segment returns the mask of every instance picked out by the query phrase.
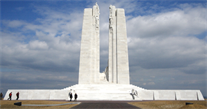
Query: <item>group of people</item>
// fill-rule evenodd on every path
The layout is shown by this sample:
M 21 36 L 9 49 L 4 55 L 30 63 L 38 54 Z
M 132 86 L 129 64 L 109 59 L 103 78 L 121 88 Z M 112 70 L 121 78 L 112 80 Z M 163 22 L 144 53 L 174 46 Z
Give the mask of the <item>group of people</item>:
M 12 96 L 12 91 L 11 93 L 10 91 L 8 100 L 11 100 Z M 18 100 L 19 98 L 19 92 L 17 92 L 16 95 L 17 98 L 15 99 Z
M 69 92 L 70 101 L 72 101 L 73 96 L 72 92 Z M 11 93 L 10 91 L 8 100 L 11 100 L 12 96 L 12 91 Z M 74 97 L 75 102 L 78 97 L 77 93 L 76 94 L 75 92 Z M 16 95 L 17 98 L 15 99 L 18 100 L 19 98 L 19 92 L 17 92 Z M 3 96 L 2 92 L 1 95 Z
M 72 92 L 69 92 L 70 101 L 72 101 L 73 96 Z M 78 96 L 76 92 L 74 95 L 74 99 L 76 102 L 76 100 Z

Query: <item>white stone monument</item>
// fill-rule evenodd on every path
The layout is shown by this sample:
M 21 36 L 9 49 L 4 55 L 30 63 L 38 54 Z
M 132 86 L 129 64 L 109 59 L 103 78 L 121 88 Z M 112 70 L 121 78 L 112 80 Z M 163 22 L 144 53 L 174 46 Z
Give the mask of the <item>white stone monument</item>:
M 79 73 L 79 84 L 89 84 L 106 83 L 125 84 L 129 84 L 130 81 L 129 76 L 128 49 L 127 44 L 127 42 L 126 23 L 124 9 L 117 9 L 113 6 L 110 5 L 109 26 L 109 52 L 108 67 L 107 67 L 105 72 L 104 73 L 100 73 L 99 68 L 100 70 L 100 57 L 99 30 L 99 8 L 97 4 L 97 2 L 93 7 L 93 9 L 87 7 L 84 11 L 83 25 L 82 29 L 81 50 L 80 56 Z
M 127 40 L 126 25 L 125 14 L 124 9 L 116 9 L 115 6 L 110 5 L 109 10 L 110 8 L 109 21 L 109 54 L 108 65 L 106 75 L 107 80 L 111 83 L 124 84 L 129 84 L 130 82 L 129 76 L 129 72 L 128 53 Z
M 51 90 L 43 89 L 30 90 L 26 89 L 9 89 L 5 95 L 4 100 L 8 100 L 7 99 L 11 91 L 13 94 L 12 99 L 14 100 L 17 96 L 13 96 L 18 92 L 20 93 L 19 100 L 69 100 L 68 94 L 71 92 L 78 94 L 78 100 L 204 100 L 204 99 L 200 90 L 149 90 L 135 86 L 130 84 L 129 73 L 128 50 L 127 44 L 126 21 L 125 16 L 124 9 L 117 9 L 113 6 L 110 5 L 109 26 L 109 54 L 108 65 L 103 73 L 100 73 L 100 55 L 99 32 L 99 7 L 96 2 L 92 9 L 87 7 L 84 11 L 83 25 L 82 29 L 81 50 L 80 55 L 79 76 L 79 80 L 78 84 L 62 89 L 55 89 Z
M 100 53 L 99 34 L 99 7 L 96 2 L 96 4 L 93 7 L 93 9 L 89 8 L 87 8 L 84 10 L 84 14 L 82 30 L 81 48 L 80 55 L 79 74 L 79 84 L 91 84 L 99 82 L 98 80 L 99 76 L 100 62 Z

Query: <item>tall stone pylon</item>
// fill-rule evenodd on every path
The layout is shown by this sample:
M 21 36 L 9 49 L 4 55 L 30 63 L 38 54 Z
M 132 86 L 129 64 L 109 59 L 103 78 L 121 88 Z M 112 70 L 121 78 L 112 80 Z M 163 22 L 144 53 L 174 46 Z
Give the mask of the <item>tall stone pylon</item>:
M 126 24 L 125 13 L 124 9 L 116 9 L 115 6 L 110 5 L 109 10 L 110 8 L 109 21 L 109 45 L 108 66 L 107 70 L 106 75 L 107 80 L 111 83 L 122 84 L 129 84 L 130 82 L 129 71 L 128 52 L 127 39 Z
M 115 6 L 110 5 L 109 10 L 110 8 L 109 21 L 109 53 L 108 66 L 105 71 L 105 73 L 100 73 L 100 52 L 99 31 L 99 7 L 96 2 L 96 4 L 92 7 L 94 8 L 86 8 L 84 11 L 83 25 L 82 29 L 81 50 L 80 54 L 79 75 L 79 84 L 94 84 L 101 83 L 124 84 L 128 84 L 130 83 L 129 72 L 128 51 L 127 41 L 126 24 L 125 14 L 124 9 L 116 9 Z
M 99 78 L 100 68 L 100 53 L 99 34 L 99 7 L 97 3 L 92 7 L 94 8 L 88 8 L 84 9 L 84 15 L 82 28 L 82 32 L 81 47 L 80 54 L 79 73 L 79 84 L 92 84 L 97 82 Z

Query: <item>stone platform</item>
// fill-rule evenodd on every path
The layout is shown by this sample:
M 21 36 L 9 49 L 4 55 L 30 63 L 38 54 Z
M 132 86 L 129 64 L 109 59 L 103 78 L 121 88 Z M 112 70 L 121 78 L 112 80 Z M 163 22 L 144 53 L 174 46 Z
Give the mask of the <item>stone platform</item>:
M 19 100 L 69 100 L 68 93 L 71 92 L 74 94 L 77 93 L 78 95 L 78 100 L 204 100 L 204 99 L 200 91 L 201 90 L 148 90 L 133 85 L 123 84 L 76 84 L 78 85 L 73 85 L 73 86 L 62 89 L 47 90 L 45 89 L 30 90 L 26 89 L 9 89 L 6 94 L 3 100 L 7 100 L 9 97 L 9 93 L 12 92 L 12 100 L 16 100 L 16 93 L 19 92 L 20 94 Z

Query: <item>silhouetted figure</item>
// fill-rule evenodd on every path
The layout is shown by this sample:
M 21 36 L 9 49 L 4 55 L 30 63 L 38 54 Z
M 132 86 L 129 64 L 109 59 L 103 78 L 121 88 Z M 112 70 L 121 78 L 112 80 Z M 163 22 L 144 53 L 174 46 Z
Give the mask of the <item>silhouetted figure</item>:
M 132 92 L 130 94 L 132 97 L 134 101 L 136 95 L 138 98 L 138 92 L 136 90 L 132 89 Z
M 1 94 L 0 92 L 0 100 L 2 100 L 3 96 L 2 92 Z
M 17 98 L 15 99 L 18 100 L 19 98 L 19 92 L 17 92 L 16 95 Z
M 71 92 L 69 94 L 70 98 L 70 102 L 72 100 L 73 96 Z
M 11 100 L 12 94 L 12 92 L 10 92 L 9 96 L 9 100 Z
M 74 96 L 75 98 L 75 102 L 78 96 L 76 92 Z

